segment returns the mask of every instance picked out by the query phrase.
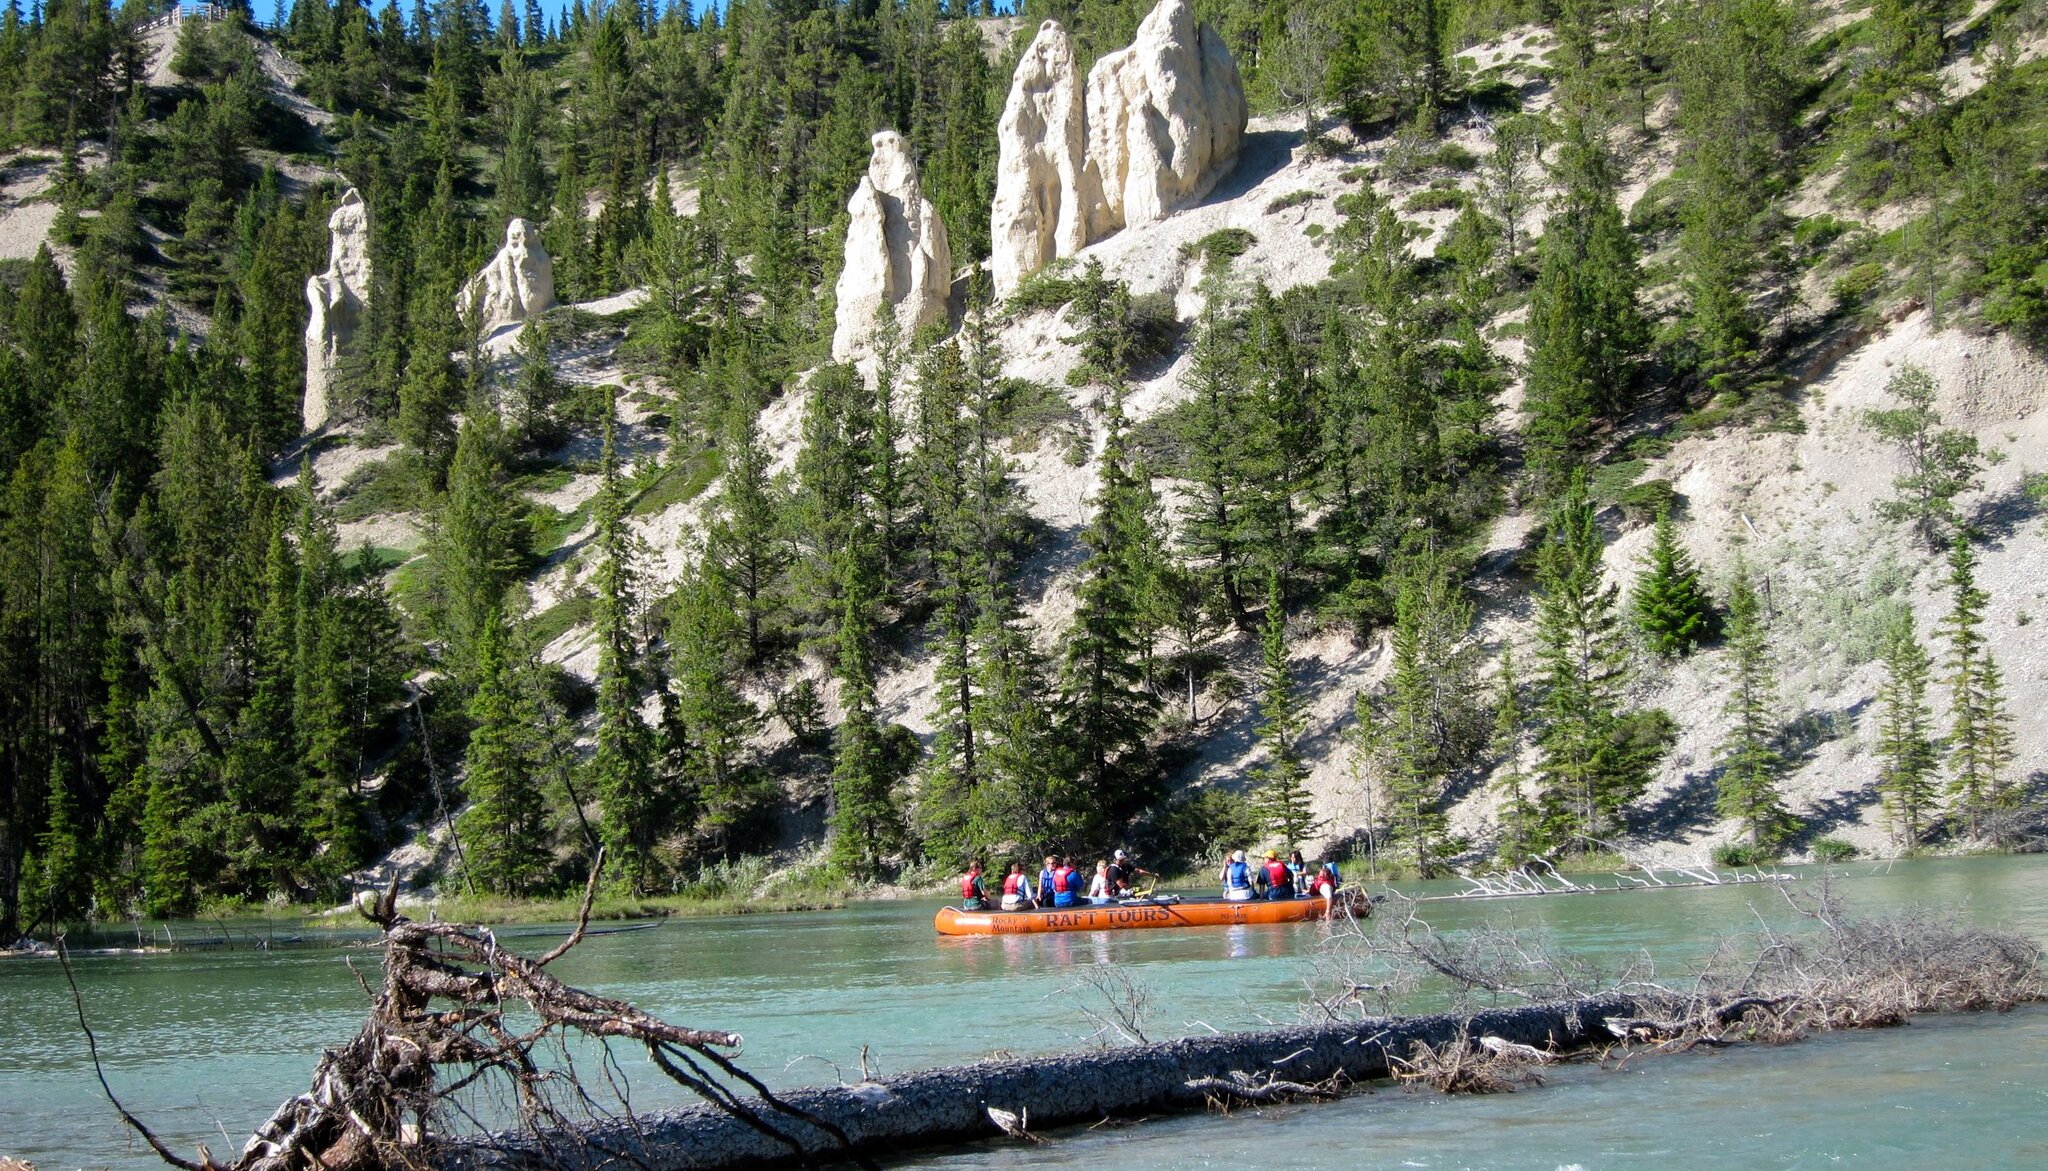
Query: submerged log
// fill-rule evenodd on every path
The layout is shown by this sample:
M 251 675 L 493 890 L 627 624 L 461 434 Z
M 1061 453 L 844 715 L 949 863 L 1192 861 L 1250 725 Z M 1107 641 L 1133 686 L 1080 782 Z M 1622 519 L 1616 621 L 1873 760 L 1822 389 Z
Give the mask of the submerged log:
M 1647 1005 L 1620 993 L 1567 1002 L 1500 1009 L 1469 1015 L 1440 1014 L 1207 1036 L 1106 1050 L 933 1069 L 847 1086 L 793 1090 L 781 1095 L 783 1102 L 841 1130 L 856 1151 L 874 1156 L 998 1136 L 990 1108 L 1029 1118 L 1033 1130 L 1097 1122 L 1107 1117 L 1202 1109 L 1221 1086 L 1280 1081 L 1316 1086 L 1385 1079 L 1418 1042 L 1434 1047 L 1483 1038 L 1557 1054 L 1605 1043 L 1604 1018 L 1647 1016 Z M 534 1167 L 590 1169 L 621 1162 L 655 1171 L 780 1167 L 802 1162 L 786 1144 L 726 1112 L 704 1107 L 686 1107 L 634 1119 L 581 1126 L 571 1133 L 509 1134 L 444 1149 L 438 1163 L 449 1171 L 531 1171 Z M 777 1128 L 801 1144 L 807 1157 L 824 1162 L 846 1154 L 838 1137 L 806 1122 L 782 1116 Z

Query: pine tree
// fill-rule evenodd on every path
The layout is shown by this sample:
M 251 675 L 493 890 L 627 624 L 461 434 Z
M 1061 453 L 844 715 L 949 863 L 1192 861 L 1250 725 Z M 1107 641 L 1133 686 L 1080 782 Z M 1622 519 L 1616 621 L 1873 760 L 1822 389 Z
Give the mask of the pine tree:
M 835 735 L 831 856 L 838 871 L 857 882 L 879 877 L 885 857 L 902 843 L 901 812 L 891 790 L 896 778 L 879 718 L 872 667 L 872 614 L 876 590 L 868 560 L 873 554 L 857 545 L 840 554 L 842 619 L 837 634 L 840 703 L 845 715 Z
M 665 828 L 665 804 L 655 785 L 652 732 L 640 713 L 642 669 L 634 630 L 639 602 L 634 538 L 625 523 L 627 497 L 617 464 L 613 400 L 605 418 L 601 462 L 602 483 L 596 504 L 593 546 L 599 560 L 593 577 L 599 657 L 597 673 L 597 750 L 592 764 L 597 792 L 605 810 L 600 830 L 610 854 L 636 894 L 647 889 L 658 864 L 653 851 Z
M 1652 546 L 1641 561 L 1630 602 L 1636 626 L 1651 652 L 1667 657 L 1685 655 L 1714 634 L 1714 611 L 1686 548 L 1679 542 L 1668 509 L 1658 509 Z
M 748 738 L 760 727 L 760 713 L 741 691 L 742 670 L 748 655 L 742 611 L 734 605 L 737 592 L 727 587 L 717 566 L 701 565 L 679 582 L 669 629 L 674 697 L 674 715 L 687 735 L 684 779 L 697 815 L 695 830 L 721 855 L 731 854 L 733 835 L 768 797 L 772 787 L 749 758 Z
M 1532 854 L 1537 832 L 1533 806 L 1527 792 L 1527 774 L 1524 764 L 1524 745 L 1528 719 L 1518 687 L 1512 647 L 1504 647 L 1497 677 L 1494 734 L 1490 748 L 1497 762 L 1494 785 L 1506 795 L 1502 816 L 1502 837 L 1497 852 L 1504 863 L 1517 864 Z
M 1647 788 L 1650 768 L 1661 755 L 1669 736 L 1668 718 L 1659 713 L 1626 713 L 1621 709 L 1627 656 L 1616 613 L 1616 589 L 1603 583 L 1601 555 L 1603 540 L 1582 474 L 1578 473 L 1549 515 L 1537 567 L 1537 616 L 1542 698 L 1538 711 L 1539 778 L 1546 844 L 1580 847 L 1618 828 L 1624 808 Z
M 1948 645 L 1945 681 L 1950 689 L 1949 792 L 1971 838 L 1980 837 L 1991 815 L 2005 803 L 2011 792 L 2002 772 L 2012 758 L 2010 720 L 2004 704 L 2000 674 L 1981 630 L 1989 597 L 1975 584 L 1976 556 L 1967 532 L 1961 532 L 1952 543 L 1949 559 L 1952 606 L 1941 625 Z
M 1603 124 L 1583 112 L 1565 121 L 1553 157 L 1551 179 L 1559 187 L 1542 240 L 1537 281 L 1530 298 L 1527 392 L 1529 465 L 1540 492 L 1559 491 L 1582 456 L 1594 418 L 1619 412 L 1632 401 L 1637 360 L 1648 333 L 1638 305 L 1641 277 L 1634 246 L 1616 201 L 1616 167 L 1607 147 Z
M 441 496 L 429 542 L 433 583 L 430 610 L 434 630 L 445 640 L 448 664 L 458 683 L 468 680 L 473 662 L 475 638 L 487 613 L 509 606 L 507 594 L 524 563 L 530 534 L 519 497 L 508 490 L 503 435 L 494 410 L 472 410 L 458 435 L 445 493 Z
M 1313 798 L 1307 787 L 1308 769 L 1300 749 L 1303 721 L 1288 662 L 1285 608 L 1277 573 L 1269 573 L 1265 612 L 1262 624 L 1262 696 L 1255 736 L 1266 757 L 1258 771 L 1252 806 L 1268 833 L 1290 851 L 1319 831 L 1324 823 L 1314 816 Z
M 1926 696 L 1932 663 L 1914 633 L 1912 610 L 1900 605 L 1888 626 L 1883 654 L 1885 678 L 1876 697 L 1881 707 L 1877 754 L 1880 760 L 1878 788 L 1895 837 L 1910 851 L 1921 846 L 1938 810 L 1937 778 L 1940 765 Z
M 534 893 L 546 882 L 552 861 L 546 837 L 546 804 L 538 774 L 543 764 L 535 731 L 540 718 L 527 693 L 502 613 L 494 609 L 487 614 L 477 642 L 477 683 L 466 712 L 473 725 L 465 755 L 464 793 L 471 804 L 458 819 L 464 858 L 471 879 L 485 891 L 516 896 Z
M 1145 539 L 1142 497 L 1148 494 L 1128 460 L 1120 396 L 1112 394 L 1093 517 L 1084 538 L 1090 555 L 1082 567 L 1076 610 L 1064 636 L 1059 727 L 1081 790 L 1090 793 L 1099 817 L 1107 823 L 1148 803 L 1154 779 L 1146 741 L 1156 715 L 1157 698 L 1146 688 L 1140 629 L 1140 568 L 1133 563 Z
M 1739 563 L 1730 593 L 1728 632 L 1732 690 L 1724 709 L 1734 723 L 1722 748 L 1716 807 L 1721 816 L 1738 821 L 1759 856 L 1774 856 L 1800 823 L 1787 812 L 1777 787 L 1784 760 L 1774 745 L 1778 702 L 1767 617 L 1749 580 L 1747 567 Z
M 1433 733 L 1431 665 L 1428 661 L 1425 628 L 1429 621 L 1423 591 L 1428 587 L 1409 572 L 1399 584 L 1392 641 L 1393 656 L 1384 740 L 1389 757 L 1384 784 L 1388 821 L 1393 837 L 1412 851 L 1418 877 L 1431 876 L 1444 849 L 1445 817 L 1438 805 L 1446 765 Z
M 1895 498 L 1878 503 L 1878 515 L 1894 522 L 1910 521 L 1930 552 L 1937 550 L 1959 530 L 1960 520 L 1955 505 L 1955 497 L 1979 487 L 1982 457 L 1977 439 L 1963 430 L 1944 427 L 1934 404 L 1938 389 L 1931 375 L 1922 367 L 1907 363 L 1894 372 L 1887 383 L 1886 392 L 1906 405 L 1899 408 L 1867 411 L 1866 422 L 1882 437 L 1896 443 L 1907 471 L 1894 479 Z
M 721 491 L 707 537 L 707 555 L 717 566 L 722 579 L 731 584 L 744 629 L 745 662 L 755 665 L 762 660 L 784 610 L 784 575 L 788 560 L 785 540 L 779 530 L 784 493 L 769 476 L 770 457 L 761 440 L 758 423 L 759 407 L 750 384 L 735 392 L 725 412 L 721 445 L 725 467 Z

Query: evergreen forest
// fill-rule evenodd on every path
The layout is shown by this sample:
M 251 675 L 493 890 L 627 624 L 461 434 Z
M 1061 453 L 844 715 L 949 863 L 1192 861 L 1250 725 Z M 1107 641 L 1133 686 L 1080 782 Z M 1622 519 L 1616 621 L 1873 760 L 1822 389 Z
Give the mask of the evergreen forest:
M 2048 466 L 2031 433 L 1958 407 L 1954 363 L 1907 354 L 1859 398 L 1816 397 L 1834 362 L 1903 329 L 2032 363 L 2048 330 L 2048 3 L 2024 0 L 1195 0 L 1236 61 L 1253 117 L 1240 183 L 1216 193 L 1262 223 L 1303 223 L 1293 270 L 1236 225 L 1169 247 L 1171 287 L 1138 274 L 1142 239 L 1049 265 L 1000 298 L 987 277 L 1001 118 L 1018 57 L 1045 19 L 1071 32 L 1081 69 L 1130 42 L 1149 0 L 726 0 L 723 4 L 284 0 L 272 11 L 139 0 L 9 0 L 0 17 L 0 914 L 0 943 L 66 922 L 336 902 L 393 870 L 444 893 L 521 900 L 576 890 L 601 849 L 610 885 L 635 898 L 747 879 L 753 890 L 930 887 L 969 862 L 1132 847 L 1154 870 L 1207 875 L 1228 848 L 1302 848 L 1411 873 L 1592 855 L 1683 836 L 1735 864 L 1865 849 L 2028 848 L 2047 828 L 2033 680 L 2000 665 L 2037 658 L 2013 582 L 2037 573 Z M 848 207 L 879 129 L 903 134 L 958 274 L 946 323 L 881 335 L 872 362 L 831 360 Z M 1884 489 L 1861 516 L 1891 569 L 1809 564 L 1754 521 L 1791 461 L 1772 463 L 1712 532 L 1675 455 L 1810 438 L 1824 415 Z M 351 188 L 365 207 L 370 290 L 320 428 L 306 433 L 308 279 L 328 265 L 330 217 Z M 458 297 L 519 217 L 551 260 L 558 307 L 494 337 Z M 1792 781 L 1818 770 L 1865 799 L 1843 812 Z M 2000 383 L 1982 395 L 2048 402 L 2047 381 Z M 1850 716 L 1804 697 L 1869 690 Z

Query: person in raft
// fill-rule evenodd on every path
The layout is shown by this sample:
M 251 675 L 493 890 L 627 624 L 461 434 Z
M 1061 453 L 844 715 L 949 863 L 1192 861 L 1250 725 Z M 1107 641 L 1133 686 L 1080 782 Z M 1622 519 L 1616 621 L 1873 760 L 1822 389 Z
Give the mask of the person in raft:
M 1106 905 L 1115 902 L 1117 898 L 1117 890 L 1110 875 L 1110 863 L 1106 860 L 1098 860 L 1095 873 L 1090 882 L 1087 892 L 1087 902 L 1096 905 Z
M 1119 897 L 1130 897 L 1137 893 L 1135 889 L 1135 878 L 1142 875 L 1157 878 L 1155 873 L 1138 866 L 1126 851 L 1120 848 L 1115 850 L 1109 865 L 1109 875 L 1113 892 Z
M 1013 861 L 1003 881 L 1000 908 L 1005 911 L 1014 911 L 1037 908 L 1038 904 L 1031 879 L 1025 874 L 1021 862 Z
M 1267 850 L 1263 864 L 1254 878 L 1263 889 L 1263 897 L 1268 900 L 1292 899 L 1294 893 L 1290 874 L 1285 863 L 1280 860 L 1277 850 Z
M 1308 884 L 1302 893 L 1305 897 L 1322 896 L 1328 904 L 1333 904 L 1335 894 L 1342 884 L 1336 863 L 1332 859 L 1325 857 L 1308 880 Z
M 1233 852 L 1225 863 L 1219 876 L 1223 889 L 1223 897 L 1230 901 L 1251 901 L 1254 897 L 1251 868 L 1247 865 L 1245 852 L 1241 849 Z
M 960 881 L 962 904 L 962 911 L 981 911 L 988 909 L 988 901 L 983 881 L 983 869 L 981 861 L 977 860 L 972 862 Z
M 1056 908 L 1066 908 L 1074 906 L 1081 897 L 1083 880 L 1079 872 L 1073 867 L 1069 858 L 1062 857 L 1054 872 L 1052 906 Z
M 1294 849 L 1290 854 L 1286 862 L 1290 877 L 1290 885 L 1299 896 L 1306 898 L 1309 892 L 1307 880 L 1310 876 L 1309 868 L 1300 849 Z
M 1044 858 L 1043 867 L 1038 877 L 1037 902 L 1041 907 L 1052 906 L 1054 897 L 1054 886 L 1055 874 L 1059 865 L 1059 858 L 1049 855 Z

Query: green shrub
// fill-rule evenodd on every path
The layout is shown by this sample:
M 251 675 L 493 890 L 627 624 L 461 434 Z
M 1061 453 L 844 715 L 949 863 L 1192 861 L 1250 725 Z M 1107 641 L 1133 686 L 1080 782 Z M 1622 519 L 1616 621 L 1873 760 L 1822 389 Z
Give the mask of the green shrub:
M 1841 863 L 1853 860 L 1859 856 L 1860 852 L 1854 844 L 1842 839 L 1831 837 L 1824 837 L 1812 842 L 1812 853 L 1816 861 L 1823 863 Z
M 1436 152 L 1435 165 L 1442 168 L 1462 173 L 1470 173 L 1476 171 L 1481 161 L 1476 153 L 1459 143 L 1451 142 L 1446 144 Z
M 1078 295 L 1079 287 L 1073 275 L 1074 264 L 1070 258 L 1062 258 L 1024 277 L 1005 303 L 1006 313 L 1015 314 L 1049 310 L 1056 311 L 1069 303 Z
M 1256 237 L 1249 231 L 1239 228 L 1225 228 L 1210 233 L 1200 239 L 1183 244 L 1179 250 L 1179 257 L 1183 264 L 1201 261 L 1207 274 L 1216 275 L 1226 270 L 1230 262 L 1248 251 L 1256 242 Z
M 1810 259 L 1817 259 L 1834 242 L 1857 226 L 1854 222 L 1842 220 L 1829 213 L 1821 213 L 1801 219 L 1792 232 L 1792 243 L 1798 253 Z
M 1463 208 L 1469 200 L 1466 193 L 1454 187 L 1447 188 L 1431 187 L 1410 196 L 1403 204 L 1403 210 L 1416 213 Z
M 1265 214 L 1270 215 L 1312 202 L 1323 197 L 1320 193 L 1304 188 L 1273 199 L 1265 208 Z
M 1773 855 L 1747 843 L 1730 842 L 1714 847 L 1711 854 L 1714 865 L 1731 868 L 1752 868 L 1767 864 L 1775 860 Z
M 1885 274 L 1885 267 L 1879 262 L 1864 262 L 1854 266 L 1834 282 L 1832 292 L 1838 303 L 1845 308 L 1861 304 L 1882 285 Z

